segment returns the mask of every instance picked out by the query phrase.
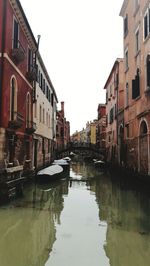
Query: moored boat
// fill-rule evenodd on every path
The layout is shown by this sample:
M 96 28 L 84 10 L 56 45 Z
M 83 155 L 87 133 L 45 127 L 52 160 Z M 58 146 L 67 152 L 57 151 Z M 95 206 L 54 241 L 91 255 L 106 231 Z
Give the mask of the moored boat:
M 70 164 L 64 159 L 59 159 L 57 160 L 53 160 L 55 161 L 51 164 L 54 165 L 58 165 L 62 167 L 65 172 L 68 172 L 70 169 Z
M 63 177 L 63 167 L 62 167 L 59 165 L 52 165 L 48 167 L 41 170 L 37 173 L 37 179 L 40 181 L 49 181 L 59 179 Z

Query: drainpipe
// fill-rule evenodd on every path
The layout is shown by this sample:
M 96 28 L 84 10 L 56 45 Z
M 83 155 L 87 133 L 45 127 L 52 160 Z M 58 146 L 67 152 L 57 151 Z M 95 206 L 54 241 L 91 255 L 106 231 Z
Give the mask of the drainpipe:
M 118 113 L 119 109 L 118 111 L 119 101 L 119 70 L 120 72 L 119 66 L 119 62 L 118 64 L 118 77 L 117 92 L 117 99 L 116 114 L 116 121 L 117 133 L 116 131 L 117 135 L 117 154 L 118 152 L 117 156 L 118 158 L 117 159 L 117 163 L 120 163 L 120 160 L 119 155 L 120 157 L 119 152 L 119 143 L 118 139 L 119 135 L 118 132 L 119 134 L 118 129 L 119 131 L 118 126 Z
M 0 127 L 2 127 L 2 96 L 3 84 L 4 68 L 4 55 L 5 45 L 5 41 L 6 25 L 6 18 L 7 4 L 7 0 L 3 0 L 2 13 L 2 32 L 1 41 L 2 39 L 1 44 L 1 56 L 0 73 Z

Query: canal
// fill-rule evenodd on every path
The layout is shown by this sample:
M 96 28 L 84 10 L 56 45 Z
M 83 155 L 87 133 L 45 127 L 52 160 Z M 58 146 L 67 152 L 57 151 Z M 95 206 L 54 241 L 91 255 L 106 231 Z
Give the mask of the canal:
M 23 197 L 15 200 L 8 204 L 0 206 L 0 266 L 78 266 L 134 266 L 149 266 L 150 248 L 150 195 L 148 186 L 145 188 L 126 179 L 109 173 L 104 173 L 92 165 L 81 162 L 72 162 L 70 172 L 70 177 L 50 184 L 26 184 L 23 193 Z

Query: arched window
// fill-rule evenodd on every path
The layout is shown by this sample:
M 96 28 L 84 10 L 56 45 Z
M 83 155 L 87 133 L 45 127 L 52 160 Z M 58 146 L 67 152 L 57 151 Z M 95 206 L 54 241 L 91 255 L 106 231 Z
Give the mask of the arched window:
M 10 119 L 12 120 L 16 119 L 17 113 L 17 82 L 15 77 L 12 77 L 11 80 L 11 85 L 10 83 L 11 88 L 10 91 Z
M 28 128 L 31 121 L 31 97 L 29 93 L 27 93 L 26 100 L 26 124 Z
M 141 122 L 140 129 L 140 135 L 142 135 L 147 134 L 147 130 L 148 131 L 146 122 L 144 120 Z

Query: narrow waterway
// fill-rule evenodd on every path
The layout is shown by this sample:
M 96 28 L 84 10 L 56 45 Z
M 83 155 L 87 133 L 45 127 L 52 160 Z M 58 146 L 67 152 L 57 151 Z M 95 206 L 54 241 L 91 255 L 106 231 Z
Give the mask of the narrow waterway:
M 24 193 L 23 197 L 13 201 L 9 204 L 0 206 L 0 266 L 69 266 L 110 266 L 149 266 L 150 248 L 150 195 L 149 190 L 141 186 L 132 183 L 124 178 L 120 178 L 116 176 L 112 176 L 108 173 L 104 173 L 99 169 L 94 168 L 94 166 L 80 162 L 75 162 L 71 164 L 70 177 L 59 181 L 47 184 L 29 184 L 24 187 Z

